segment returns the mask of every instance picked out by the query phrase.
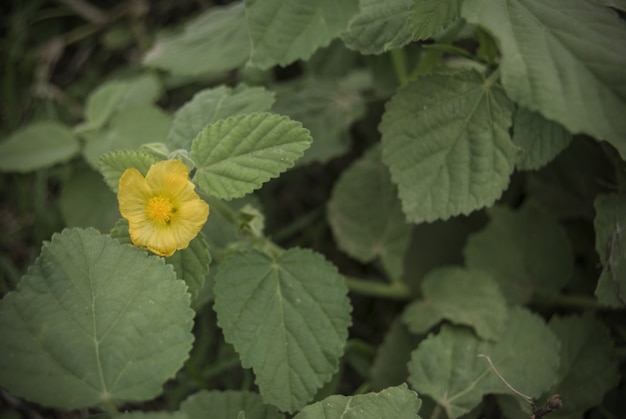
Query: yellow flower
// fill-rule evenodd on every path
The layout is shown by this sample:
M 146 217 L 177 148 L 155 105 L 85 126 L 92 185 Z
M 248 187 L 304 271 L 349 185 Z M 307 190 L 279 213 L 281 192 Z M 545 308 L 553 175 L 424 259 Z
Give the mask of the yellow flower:
M 137 169 L 131 168 L 126 170 L 119 180 L 118 197 L 120 214 L 129 222 L 130 238 L 135 245 L 143 247 L 161 256 L 170 256 L 177 250 L 186 248 L 205 223 L 209 213 L 209 206 L 194 191 L 194 184 L 189 180 L 187 166 L 176 160 L 165 160 L 151 166 L 145 178 Z

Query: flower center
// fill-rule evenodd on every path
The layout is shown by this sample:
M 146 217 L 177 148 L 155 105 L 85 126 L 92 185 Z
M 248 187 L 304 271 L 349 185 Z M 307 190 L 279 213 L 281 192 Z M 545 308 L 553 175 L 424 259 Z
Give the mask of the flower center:
M 153 221 L 157 222 L 161 224 L 167 224 L 171 219 L 172 215 L 175 211 L 171 202 L 170 199 L 159 196 L 154 196 L 148 200 L 146 208 L 146 212 L 149 218 Z

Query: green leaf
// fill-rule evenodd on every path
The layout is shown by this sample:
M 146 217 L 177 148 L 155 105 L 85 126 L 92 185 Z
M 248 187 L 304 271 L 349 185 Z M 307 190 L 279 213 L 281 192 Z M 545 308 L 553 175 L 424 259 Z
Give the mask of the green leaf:
M 309 129 L 314 140 L 311 147 L 307 149 L 299 163 L 304 163 L 314 161 L 324 162 L 339 155 L 346 153 L 350 145 L 349 129 L 354 122 L 364 116 L 366 110 L 363 99 L 357 90 L 342 83 L 338 84 L 334 81 L 311 78 L 293 83 L 283 83 L 276 88 L 277 100 L 273 108 L 274 112 L 285 115 L 302 123 L 305 128 Z
M 594 220 L 594 226 L 596 234 L 596 249 L 603 267 L 595 293 L 600 302 L 612 307 L 624 307 L 626 301 L 626 195 L 610 194 L 604 194 L 597 197 L 595 201 L 596 216 Z
M 70 129 L 60 123 L 53 121 L 43 121 L 30 124 L 15 132 L 8 138 L 0 143 L 0 171 L 7 172 L 28 172 L 46 168 L 69 160 L 79 152 L 79 142 Z
M 564 418 L 582 418 L 586 410 L 601 403 L 605 394 L 619 383 L 618 357 L 609 331 L 603 323 L 589 313 L 581 316 L 575 315 L 564 317 L 554 316 L 548 324 L 561 342 L 561 362 L 559 368 L 559 381 L 553 388 L 550 394 L 559 393 L 564 401 L 562 408 L 550 414 L 550 419 Z
M 184 281 L 187 285 L 193 301 L 197 298 L 205 283 L 208 275 L 211 262 L 211 256 L 208 249 L 208 245 L 204 235 L 201 231 L 189 244 L 187 248 L 177 251 L 171 256 L 165 258 L 166 262 L 173 266 L 178 278 Z
M 117 193 L 118 189 L 118 183 L 120 178 L 125 171 L 130 168 L 136 168 L 145 176 L 152 165 L 157 162 L 157 159 L 149 154 L 138 151 L 122 150 L 124 151 L 115 151 L 104 154 L 100 159 L 100 169 L 105 181 L 112 191 Z
M 573 251 L 565 232 L 552 216 L 534 204 L 527 204 L 516 212 L 504 207 L 495 207 L 490 210 L 491 220 L 483 230 L 470 236 L 464 251 L 466 264 L 469 268 L 487 271 L 498 283 L 507 300 L 512 303 L 523 303 L 528 302 L 533 293 L 556 293 L 572 278 L 574 264 Z
M 416 81 L 402 87 L 387 104 L 380 128 L 382 134 L 383 160 L 389 166 L 393 180 L 398 186 L 404 212 L 410 221 L 417 222 L 444 219 L 461 214 L 467 214 L 477 209 L 493 204 L 507 186 L 514 166 L 516 148 L 509 137 L 508 129 L 511 124 L 513 106 L 502 90 L 473 70 L 456 73 L 421 77 Z
M 517 155 L 516 167 L 520 170 L 537 170 L 551 161 L 570 144 L 572 137 L 560 124 L 547 120 L 539 113 L 530 111 L 525 108 L 518 108 L 514 118 L 513 141 L 523 150 Z
M 457 418 L 468 412 L 479 403 L 485 394 L 507 394 L 511 392 L 492 370 L 486 360 L 476 355 L 483 354 L 489 356 L 499 373 L 506 379 L 508 383 L 519 391 L 535 399 L 556 382 L 559 359 L 559 342 L 553 333 L 540 317 L 523 308 L 517 307 L 510 310 L 510 315 L 503 334 L 498 342 L 482 341 L 468 329 L 444 325 L 438 335 L 430 336 L 414 351 L 408 366 L 410 374 L 409 381 L 415 390 L 431 397 L 445 410 L 449 418 Z
M 172 268 L 166 266 L 160 258 L 149 256 L 145 251 L 124 245 L 91 229 L 67 229 L 44 244 L 41 254 L 22 279 L 17 290 L 6 295 L 0 304 L 0 384 L 14 394 L 43 405 L 71 410 L 105 403 L 148 400 L 160 394 L 163 383 L 180 369 L 188 355 L 193 338 L 191 331 L 193 315 L 184 283 L 176 280 Z
M 197 169 L 194 179 L 202 190 L 208 194 L 223 199 L 238 198 L 261 187 L 263 183 L 275 177 L 293 165 L 295 161 L 311 143 L 309 131 L 303 128 L 301 124 L 286 117 L 268 113 L 255 113 L 236 116 L 221 120 L 206 127 L 193 141 L 191 155 L 196 164 Z
M 390 418 L 419 419 L 418 411 L 421 405 L 421 401 L 415 392 L 411 391 L 405 384 L 395 387 L 391 387 L 378 393 L 371 393 L 352 396 L 333 395 L 321 401 L 305 407 L 294 419 L 371 419 Z
M 143 65 L 164 70 L 178 75 L 191 76 L 220 73 L 240 67 L 248 60 L 250 53 L 250 42 L 244 12 L 244 8 L 242 2 L 235 2 L 227 7 L 213 7 L 193 20 L 187 23 L 182 33 L 161 37 L 143 58 Z
M 159 108 L 152 106 L 142 106 L 130 108 L 115 114 L 107 128 L 88 134 L 83 153 L 88 163 L 98 170 L 101 156 L 109 152 L 119 150 L 138 150 L 143 144 L 152 143 L 166 138 L 171 125 L 170 117 Z
M 626 12 L 626 0 L 592 0 L 595 2 L 604 5 L 604 6 L 613 8 L 619 10 L 623 12 Z
M 177 278 L 185 282 L 191 295 L 193 301 L 195 301 L 205 284 L 208 275 L 211 262 L 211 256 L 208 249 L 208 245 L 204 233 L 200 232 L 189 244 L 188 248 L 178 250 L 171 256 L 164 258 L 165 262 L 173 267 L 176 273 Z M 123 219 L 119 219 L 111 231 L 111 236 L 123 244 L 132 244 L 129 233 L 128 221 Z
M 162 94 L 163 88 L 159 80 L 155 75 L 149 73 L 145 73 L 137 76 L 121 79 L 110 80 L 100 85 L 88 95 L 85 107 L 85 121 L 81 124 L 75 127 L 75 132 L 82 135 L 103 128 L 110 120 L 115 113 L 128 108 L 153 104 Z
M 115 195 L 106 185 L 99 173 L 86 168 L 79 170 L 63 183 L 59 202 L 59 206 L 67 227 L 94 227 L 103 232 L 108 232 L 119 218 L 118 202 Z
M 406 382 L 408 375 L 407 365 L 412 351 L 416 348 L 421 339 L 409 332 L 400 318 L 396 318 L 391 325 L 385 336 L 383 343 L 379 346 L 370 371 L 370 376 L 372 389 L 377 391 Z
M 412 31 L 412 35 L 414 39 L 424 40 L 432 37 L 438 33 L 454 21 L 459 18 L 460 14 L 461 0 L 413 0 L 413 2 L 409 18 L 409 23 Z
M 245 412 L 246 419 L 283 419 L 284 415 L 280 414 L 277 409 L 271 406 L 264 405 L 261 397 L 256 393 L 244 391 L 208 391 L 204 390 L 192 395 L 181 404 L 180 410 L 185 413 L 189 419 L 206 419 L 209 411 L 211 419 L 234 419 L 241 412 Z
M 251 50 L 250 65 L 264 69 L 277 65 L 285 66 L 299 59 L 307 60 L 318 48 L 328 46 L 331 40 L 347 28 L 349 21 L 359 12 L 359 0 L 343 0 L 339 2 L 332 0 L 313 0 L 304 2 L 299 0 L 245 0 L 247 22 L 249 30 L 251 43 Z
M 334 188 L 327 209 L 328 219 L 334 235 L 340 248 L 359 261 L 367 263 L 379 257 L 392 277 L 399 278 L 402 273 L 404 258 L 411 234 L 411 227 L 405 222 L 396 188 L 392 183 L 387 167 L 382 164 L 380 147 L 375 147 L 344 171 Z
M 626 66 L 626 27 L 615 12 L 586 0 L 571 0 L 565 8 L 560 0 L 510 0 L 494 2 L 490 0 L 463 0 L 462 16 L 471 23 L 481 25 L 498 39 L 502 56 L 501 63 L 502 81 L 508 95 L 525 107 L 539 112 L 548 119 L 561 123 L 571 134 L 586 133 L 599 139 L 608 141 L 620 151 L 622 158 L 626 158 L 626 88 L 622 71 Z
M 506 301 L 497 284 L 490 276 L 480 271 L 467 270 L 462 268 L 444 267 L 430 272 L 422 283 L 423 298 L 412 303 L 404 310 L 403 319 L 413 333 L 423 334 L 443 319 L 448 320 L 454 324 L 470 326 L 481 339 L 497 341 L 503 333 L 508 317 Z
M 183 412 L 151 411 L 153 412 L 136 411 L 131 412 L 120 413 L 117 417 L 124 419 L 188 419 L 189 417 Z M 89 418 L 93 418 L 90 415 Z
M 77 132 L 81 133 L 85 131 L 97 130 L 105 126 L 112 116 L 128 90 L 129 86 L 127 82 L 116 80 L 103 83 L 88 95 L 85 106 L 85 122 L 77 127 Z
M 401 280 L 415 290 L 419 290 L 422 279 L 432 270 L 444 266 L 460 266 L 464 265 L 463 249 L 469 235 L 483 228 L 488 220 L 484 212 L 475 212 L 468 217 L 462 216 L 455 217 L 445 221 L 436 221 L 432 223 L 422 223 L 414 226 L 412 236 L 410 240 L 404 263 L 404 273 Z
M 360 0 L 361 11 L 349 22 L 348 30 L 341 35 L 341 39 L 349 49 L 356 50 L 363 54 L 380 54 L 392 49 L 400 48 L 412 41 L 412 35 L 407 20 L 413 0 L 394 0 L 382 2 L 375 0 Z
M 283 411 L 292 412 L 303 407 L 323 384 L 328 381 L 337 370 L 347 337 L 351 309 L 344 280 L 337 272 L 336 268 L 319 255 L 307 250 L 295 249 L 274 257 L 252 250 L 235 254 L 221 264 L 214 287 L 215 299 L 215 310 L 226 341 L 234 345 L 245 368 L 253 368 L 258 386 L 265 402 L 273 404 Z
M 274 94 L 261 87 L 249 87 L 241 85 L 234 89 L 224 86 L 203 90 L 195 94 L 193 98 L 176 112 L 168 138 L 168 145 L 173 149 L 181 148 L 189 150 L 193 140 L 206 126 L 222 119 L 237 115 L 241 115 L 256 112 L 270 111 L 274 101 Z

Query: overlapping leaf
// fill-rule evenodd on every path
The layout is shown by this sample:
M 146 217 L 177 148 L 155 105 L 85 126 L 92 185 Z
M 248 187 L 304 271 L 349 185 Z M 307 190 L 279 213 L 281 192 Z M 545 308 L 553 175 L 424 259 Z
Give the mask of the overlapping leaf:
M 151 155 L 140 151 L 123 150 L 121 151 L 114 151 L 103 155 L 100 160 L 100 169 L 105 181 L 112 191 L 117 193 L 119 180 L 126 169 L 135 168 L 145 176 L 151 165 L 157 162 L 157 159 Z
M 514 131 L 513 140 L 517 145 L 521 147 L 521 152 L 517 155 L 516 167 L 521 170 L 536 170 L 550 162 L 571 143 L 571 136 L 560 124 L 547 120 L 538 113 L 530 111 L 525 108 L 518 108 L 514 120 Z
M 177 278 L 185 282 L 192 297 L 192 302 L 196 299 L 204 286 L 208 275 L 211 262 L 211 256 L 209 252 L 208 245 L 204 233 L 200 232 L 196 237 L 192 239 L 187 248 L 178 250 L 171 256 L 164 258 L 166 263 L 172 266 L 176 273 Z M 128 221 L 124 219 L 119 219 L 111 231 L 111 236 L 116 239 L 121 243 L 128 244 L 132 243 L 128 229 Z
M 244 8 L 242 2 L 235 2 L 227 7 L 213 7 L 187 24 L 182 33 L 163 37 L 147 52 L 143 59 L 143 64 L 149 66 L 165 70 L 175 74 L 193 76 L 218 73 L 240 67 L 248 60 L 250 53 L 250 47 L 248 31 L 245 19 Z
M 423 333 L 442 320 L 447 319 L 453 323 L 472 327 L 480 338 L 494 341 L 498 340 L 503 331 L 508 319 L 508 313 L 506 301 L 497 284 L 490 276 L 482 272 L 448 267 L 435 270 L 428 274 L 422 283 L 423 298 L 414 302 L 407 307 L 403 315 L 403 319 L 413 333 Z
M 352 396 L 333 395 L 306 407 L 293 418 L 295 419 L 370 419 L 389 418 L 420 419 L 418 412 L 421 405 L 421 401 L 415 392 L 411 391 L 405 384 L 395 387 L 390 387 L 378 393 L 371 393 Z
M 552 418 L 582 418 L 586 410 L 601 403 L 606 392 L 618 384 L 619 379 L 618 362 L 617 354 L 609 331 L 604 324 L 590 314 L 581 316 L 553 317 L 548 324 L 561 342 L 561 361 L 559 369 L 559 381 L 549 394 L 559 393 L 564 401 L 562 408 L 552 414 Z
M 501 89 L 483 79 L 481 75 L 471 70 L 452 74 L 426 76 L 401 88 L 387 105 L 380 127 L 383 147 L 383 160 L 389 166 L 393 180 L 398 186 L 404 212 L 409 220 L 416 222 L 444 219 L 461 214 L 466 214 L 493 203 L 507 186 L 514 167 L 516 149 L 508 133 L 508 129 L 511 124 L 513 106 Z
M 539 396 L 546 391 L 556 382 L 559 363 L 559 342 L 554 334 L 541 318 L 522 308 L 515 308 L 510 311 L 510 315 L 504 332 L 499 341 L 495 343 L 478 339 L 469 329 L 452 327 L 444 325 L 438 335 L 430 336 L 413 352 L 409 367 L 409 382 L 418 393 L 430 396 L 444 409 L 449 418 L 457 418 L 467 413 L 479 403 L 485 394 L 508 394 L 509 390 L 492 370 L 486 360 L 476 355 L 483 354 L 489 357 L 501 375 L 517 390 L 534 398 Z
M 230 199 L 240 197 L 258 188 L 265 182 L 291 167 L 312 141 L 308 131 L 301 124 L 286 117 L 268 113 L 255 113 L 227 118 L 210 125 L 200 132 L 192 144 L 191 156 L 196 164 L 194 179 L 202 190 L 208 194 L 223 199 Z
M 469 0 L 462 3 L 462 16 L 471 23 L 481 25 L 498 39 L 502 56 L 501 64 L 503 85 L 510 97 L 529 109 L 538 111 L 550 120 L 558 121 L 574 134 L 583 132 L 611 143 L 626 157 L 626 92 L 623 70 L 626 66 L 626 27 L 615 12 L 587 0 L 571 0 L 565 8 L 560 0 L 510 0 L 494 2 L 490 0 Z
M 391 325 L 385 336 L 384 340 L 379 346 L 373 363 L 370 372 L 371 385 L 373 390 L 377 391 L 406 382 L 408 375 L 407 364 L 410 359 L 410 354 L 417 346 L 421 338 L 410 333 L 405 325 L 398 317 Z
M 312 78 L 300 82 L 290 83 L 284 83 L 276 88 L 277 100 L 273 108 L 274 112 L 285 115 L 302 123 L 305 128 L 309 129 L 314 140 L 311 147 L 307 149 L 299 163 L 314 161 L 324 162 L 339 155 L 346 153 L 349 148 L 349 130 L 352 124 L 364 115 L 366 109 L 362 98 L 358 91 L 350 87 L 325 80 Z
M 460 10 L 461 0 L 413 0 L 409 21 L 414 39 L 427 39 L 435 35 L 460 16 Z
M 328 217 L 334 235 L 341 249 L 362 262 L 368 262 L 380 257 L 384 266 L 393 277 L 399 278 L 402 272 L 402 265 L 411 234 L 411 228 L 404 220 L 396 187 L 392 184 L 387 167 L 382 164 L 380 147 L 376 147 L 346 170 L 336 184 L 328 205 Z
M 246 13 L 252 47 L 250 61 L 251 65 L 261 68 L 267 68 L 277 65 L 285 66 L 299 59 L 308 59 L 315 50 L 328 45 L 333 38 L 337 36 L 348 27 L 349 21 L 359 12 L 359 0 L 343 0 L 339 2 L 332 0 L 313 0 L 309 1 L 291 0 L 245 0 Z
M 103 181 L 100 174 L 87 168 L 77 171 L 63 183 L 59 200 L 59 205 L 66 227 L 94 227 L 104 233 L 108 232 L 120 216 L 116 197 Z
M 155 106 L 138 106 L 114 114 L 108 126 L 98 131 L 86 134 L 87 141 L 82 152 L 88 163 L 94 168 L 98 170 L 101 156 L 109 152 L 119 150 L 137 150 L 144 144 L 157 142 L 166 138 L 171 125 L 171 117 Z
M 408 24 L 408 16 L 413 0 L 394 0 L 382 2 L 375 0 L 360 0 L 360 12 L 351 20 L 347 31 L 342 34 L 341 38 L 347 47 L 363 54 L 380 54 L 391 49 L 400 48 L 412 41 L 411 31 Z
M 79 142 L 70 129 L 61 123 L 53 121 L 43 121 L 28 125 L 12 134 L 9 138 L 0 143 L 0 171 L 9 172 L 27 172 L 46 168 L 58 163 L 67 161 L 79 152 Z
M 144 251 L 124 245 L 91 229 L 66 229 L 44 245 L 40 256 L 22 279 L 17 290 L 6 295 L 0 303 L 0 384 L 14 394 L 41 404 L 70 410 L 110 402 L 151 399 L 161 392 L 162 384 L 180 368 L 187 357 L 193 338 L 191 331 L 193 315 L 184 283 L 175 279 L 174 271 L 159 258 L 148 256 Z
M 598 196 L 595 202 L 596 216 L 594 220 L 594 224 L 596 235 L 596 250 L 603 265 L 603 269 L 595 293 L 599 301 L 612 307 L 623 307 L 626 303 L 626 195 L 607 194 Z
M 189 419 L 203 419 L 207 418 L 207 413 L 210 412 L 211 419 L 235 419 L 240 412 L 244 412 L 246 419 L 283 419 L 284 415 L 280 414 L 276 408 L 263 404 L 262 398 L 256 393 L 245 391 L 208 391 L 204 390 L 194 394 L 185 400 L 181 405 L 180 410 L 186 414 Z
M 168 138 L 168 144 L 171 149 L 181 148 L 189 150 L 194 139 L 206 126 L 219 120 L 233 116 L 257 112 L 263 112 L 270 111 L 274 100 L 274 94 L 261 87 L 249 87 L 241 85 L 235 88 L 224 86 L 203 90 L 195 94 L 193 98 L 183 106 L 175 113 L 171 129 Z
M 162 93 L 163 88 L 156 75 L 147 73 L 125 79 L 116 79 L 105 82 L 99 86 L 88 95 L 85 106 L 85 121 L 74 129 L 79 134 L 97 130 L 103 128 L 109 121 L 115 112 L 133 107 L 150 105 L 155 102 Z
M 570 280 L 573 273 L 573 252 L 565 232 L 552 216 L 535 205 L 529 204 L 515 212 L 503 207 L 495 207 L 490 210 L 491 221 L 483 230 L 470 236 L 464 251 L 467 266 L 490 273 L 492 278 L 496 280 L 508 301 L 514 303 L 523 303 L 528 301 L 534 292 L 545 293 L 557 292 Z
M 336 268 L 319 255 L 307 250 L 295 249 L 274 257 L 252 250 L 235 254 L 221 264 L 214 287 L 215 304 L 218 320 L 227 341 L 233 344 L 240 356 L 244 367 L 253 369 L 260 392 L 265 402 L 273 404 L 281 410 L 292 412 L 301 408 L 313 397 L 318 389 L 336 372 L 347 336 L 351 307 L 346 295 L 347 287 L 342 277 L 337 273 Z

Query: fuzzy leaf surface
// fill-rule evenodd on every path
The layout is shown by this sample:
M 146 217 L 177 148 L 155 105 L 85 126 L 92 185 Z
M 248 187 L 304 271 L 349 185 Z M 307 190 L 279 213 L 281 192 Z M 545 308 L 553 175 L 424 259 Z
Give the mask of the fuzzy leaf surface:
M 351 20 L 347 31 L 340 35 L 345 45 L 350 49 L 358 51 L 363 54 L 380 54 L 389 50 L 402 47 L 412 41 L 411 31 L 407 22 L 409 13 L 413 0 L 389 0 L 382 2 L 375 0 L 360 0 L 360 12 Z
M 476 355 L 483 354 L 488 355 L 500 373 L 515 389 L 536 399 L 556 382 L 559 363 L 559 341 L 551 330 L 540 317 L 520 307 L 511 309 L 509 318 L 503 335 L 497 343 L 481 340 L 468 329 L 444 325 L 438 334 L 429 336 L 413 353 L 409 365 L 409 382 L 418 393 L 428 395 L 444 408 L 449 418 L 457 418 L 467 413 L 479 404 L 485 394 L 510 394 L 509 390 L 491 369 L 487 361 Z
M 370 419 L 389 418 L 420 419 L 418 412 L 421 405 L 421 401 L 416 393 L 408 388 L 405 383 L 396 387 L 391 387 L 376 393 L 363 394 L 352 396 L 333 395 L 306 407 L 293 418 L 295 419 Z
M 250 64 L 259 68 L 266 69 L 276 65 L 285 66 L 299 59 L 306 60 L 319 48 L 329 45 L 332 40 L 348 27 L 348 22 L 359 12 L 359 0 L 343 0 L 339 2 L 332 0 L 313 0 L 309 1 L 291 0 L 245 0 L 247 22 L 249 29 L 251 44 L 251 51 Z
M 150 399 L 161 393 L 163 383 L 180 369 L 188 355 L 193 338 L 191 331 L 193 315 L 184 283 L 176 280 L 172 268 L 165 265 L 160 258 L 149 256 L 144 251 L 123 245 L 93 229 L 66 229 L 44 244 L 41 254 L 22 279 L 17 290 L 6 295 L 0 303 L 0 384 L 14 394 L 44 405 L 71 410 L 107 402 L 138 401 Z
M 193 20 L 187 23 L 182 33 L 166 36 L 159 39 L 143 58 L 143 65 L 164 70 L 177 75 L 194 76 L 219 73 L 240 67 L 248 60 L 250 53 L 250 45 L 243 4 L 239 2 L 235 2 L 227 7 L 213 7 Z
M 455 20 L 459 18 L 460 14 L 461 0 L 414 0 L 410 12 L 409 22 L 412 32 L 413 38 L 423 40 L 431 38 Z
M 382 134 L 383 160 L 390 169 L 393 180 L 398 186 L 404 212 L 409 220 L 415 222 L 432 221 L 470 212 L 492 204 L 499 198 L 509 182 L 509 178 L 514 168 L 516 148 L 507 132 L 512 120 L 513 105 L 500 88 L 488 84 L 478 72 L 464 71 L 456 73 L 426 76 L 402 87 L 387 104 L 380 128 Z
M 411 227 L 405 222 L 396 188 L 392 182 L 387 167 L 382 163 L 380 147 L 375 147 L 344 171 L 335 185 L 327 210 L 329 221 L 334 235 L 341 249 L 361 262 L 369 262 L 379 257 L 387 270 L 395 278 L 401 277 L 404 258 L 411 234 Z
M 254 190 L 260 188 L 262 184 L 293 166 L 295 160 L 309 147 L 312 140 L 308 131 L 298 122 L 291 120 L 287 117 L 268 113 L 253 113 L 255 114 L 240 115 L 217 121 L 203 129 L 193 141 L 191 155 L 197 167 L 194 179 L 202 190 L 208 194 L 223 199 L 229 199 L 241 197 Z
M 245 419 L 284 419 L 284 416 L 274 407 L 263 404 L 263 401 L 259 394 L 246 391 L 211 391 L 203 390 L 192 395 L 181 404 L 180 410 L 185 413 L 189 419 L 205 419 L 207 416 L 207 412 L 211 412 L 211 419 L 235 419 L 240 412 L 245 412 Z
M 570 279 L 573 274 L 574 261 L 572 248 L 564 230 L 551 215 L 535 205 L 529 204 L 516 211 L 503 207 L 495 207 L 490 210 L 491 220 L 485 228 L 469 237 L 464 251 L 466 264 L 469 268 L 480 270 L 490 273 L 492 278 L 496 280 L 508 301 L 512 303 L 523 303 L 528 301 L 534 292 L 558 292 Z
M 450 267 L 443 267 L 430 272 L 424 279 L 422 283 L 422 290 L 423 298 L 412 303 L 404 310 L 403 319 L 413 333 L 421 334 L 426 332 L 433 326 L 445 318 L 455 324 L 464 325 L 472 327 L 480 338 L 494 341 L 498 340 L 503 331 L 508 319 L 508 313 L 506 301 L 497 284 L 489 275 L 482 272 Z
M 0 172 L 28 172 L 46 168 L 69 160 L 79 152 L 79 142 L 70 129 L 61 123 L 53 121 L 34 122 L 15 132 L 8 138 L 0 143 Z
M 347 337 L 351 308 L 347 295 L 347 287 L 343 278 L 334 267 L 321 256 L 308 250 L 294 249 L 275 257 L 253 250 L 235 254 L 221 264 L 214 287 L 215 299 L 215 310 L 226 340 L 233 345 L 239 354 L 244 367 L 253 369 L 260 392 L 265 402 L 273 404 L 283 411 L 292 412 L 303 407 L 323 384 L 328 381 L 337 370 Z
M 171 256 L 164 258 L 165 262 L 173 267 L 176 274 L 177 278 L 185 282 L 188 288 L 187 290 L 191 295 L 193 301 L 197 298 L 206 281 L 208 275 L 211 262 L 211 256 L 205 234 L 201 231 L 195 238 L 191 240 L 188 247 L 184 249 L 178 250 Z M 132 244 L 129 233 L 128 220 L 120 218 L 111 231 L 111 236 L 124 244 Z
M 555 315 L 548 324 L 561 342 L 561 361 L 559 369 L 559 380 L 549 394 L 559 393 L 564 401 L 562 408 L 550 414 L 554 418 L 582 418 L 586 410 L 594 406 L 600 405 L 606 392 L 616 386 L 619 380 L 618 361 L 616 350 L 609 331 L 603 323 L 590 314 L 561 317 Z
M 168 138 L 168 144 L 172 150 L 180 148 L 189 150 L 194 139 L 206 126 L 222 119 L 237 115 L 270 111 L 274 101 L 274 93 L 260 87 L 239 86 L 235 89 L 225 86 L 221 86 L 203 90 L 195 94 L 193 98 L 183 106 L 175 113 L 171 129 Z
M 519 170 L 536 170 L 544 166 L 551 161 L 570 144 L 572 137 L 560 124 L 546 119 L 540 114 L 529 110 L 525 108 L 518 108 L 514 120 L 514 132 L 513 139 L 514 143 L 521 147 L 521 152 L 517 155 L 516 166 Z
M 612 307 L 623 307 L 626 303 L 626 195 L 620 194 L 605 194 L 597 197 L 595 201 L 596 216 L 594 220 L 594 227 L 596 234 L 596 250 L 600 258 L 603 268 L 595 293 L 600 302 Z
M 134 168 L 138 170 L 145 176 L 150 167 L 157 162 L 157 159 L 151 155 L 140 151 L 123 150 L 121 151 L 115 151 L 104 154 L 100 159 L 100 169 L 105 181 L 112 191 L 117 193 L 119 180 L 123 173 L 130 168 Z
M 469 0 L 462 3 L 462 16 L 471 23 L 480 25 L 490 32 L 499 42 L 501 54 L 502 81 L 507 93 L 512 99 L 531 110 L 537 111 L 549 119 L 559 122 L 573 134 L 586 133 L 609 142 L 626 158 L 626 93 L 624 70 L 626 66 L 626 26 L 615 12 L 602 6 L 586 0 L 571 0 L 565 8 L 560 0 L 509 0 L 494 2 L 490 0 Z

